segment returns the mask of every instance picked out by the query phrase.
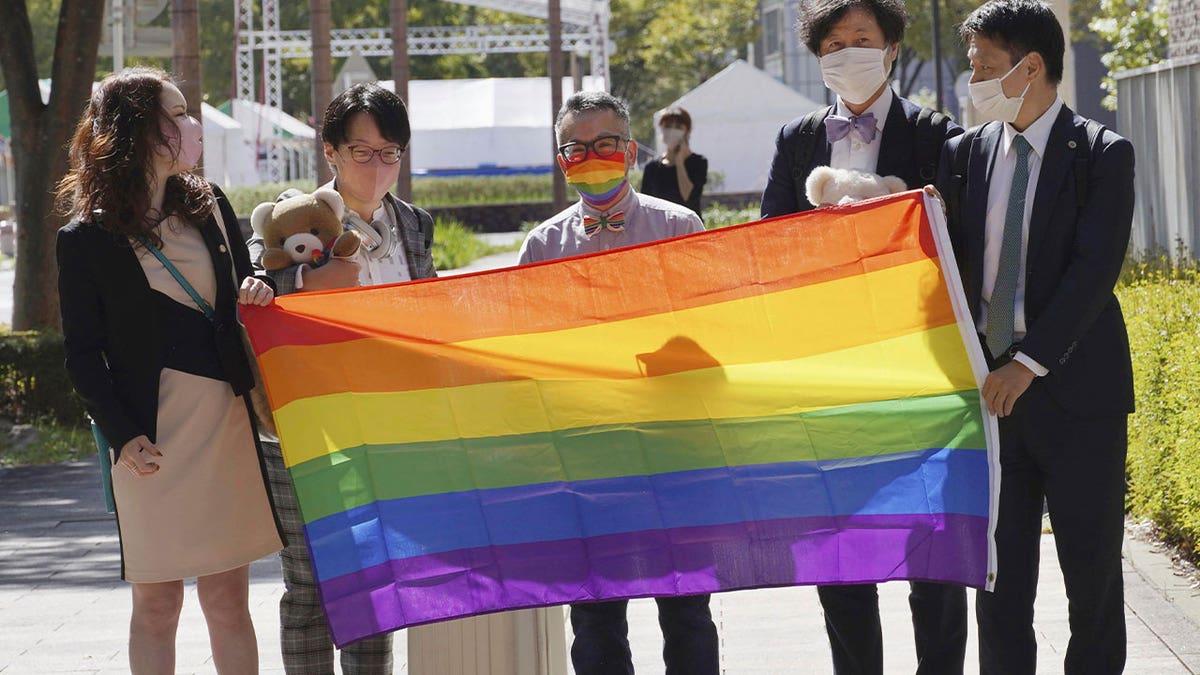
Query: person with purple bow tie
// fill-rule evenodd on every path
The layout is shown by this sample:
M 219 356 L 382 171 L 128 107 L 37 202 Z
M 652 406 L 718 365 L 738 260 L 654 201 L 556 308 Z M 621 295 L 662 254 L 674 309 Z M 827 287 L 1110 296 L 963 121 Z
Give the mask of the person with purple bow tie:
M 962 133 L 962 129 L 942 113 L 921 107 L 896 94 L 890 86 L 891 71 L 901 48 L 907 17 L 902 0 L 803 0 L 798 28 L 799 38 L 819 60 L 824 83 L 837 96 L 835 104 L 792 120 L 781 129 L 761 207 L 764 218 L 811 210 L 815 206 L 805 197 L 804 183 L 813 168 L 824 166 L 898 176 L 912 189 L 934 182 L 944 140 Z
M 891 71 L 898 55 L 907 20 L 903 0 L 802 0 L 798 31 L 800 39 L 819 60 L 824 83 L 837 97 L 836 103 L 784 124 L 777 138 L 775 154 L 760 207 L 764 219 L 814 209 L 805 193 L 805 182 L 814 168 L 824 166 L 900 177 L 910 189 L 934 183 L 944 141 L 964 131 L 944 114 L 923 108 L 897 95 L 890 86 Z M 818 586 L 835 670 L 838 674 L 873 675 L 883 673 L 882 634 L 875 583 Z M 965 589 L 954 585 L 912 581 L 910 596 L 919 673 L 962 674 L 967 638 Z

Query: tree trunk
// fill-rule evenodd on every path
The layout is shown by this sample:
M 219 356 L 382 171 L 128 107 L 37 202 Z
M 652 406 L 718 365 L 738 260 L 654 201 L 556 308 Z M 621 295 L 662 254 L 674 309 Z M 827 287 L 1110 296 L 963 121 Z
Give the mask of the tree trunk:
M 173 66 L 174 76 L 177 85 L 187 101 L 188 114 L 202 122 L 201 69 L 199 51 L 199 9 L 198 0 L 171 0 L 171 19 L 174 43 Z M 203 174 L 203 158 L 194 171 Z
M 392 73 L 395 93 L 409 105 L 408 85 L 410 77 L 408 46 L 408 0 L 390 0 L 390 13 L 393 42 L 393 52 Z M 412 154 L 410 149 L 402 164 L 397 183 L 397 196 L 406 201 L 412 201 Z
M 563 103 L 562 90 L 562 83 L 564 72 L 562 41 L 561 0 L 549 0 L 548 13 L 549 53 L 548 64 L 552 107 L 551 120 L 554 120 Z M 555 208 L 559 210 L 566 208 L 567 202 L 565 178 L 561 171 L 556 170 L 557 164 L 556 160 L 558 143 L 553 129 L 551 129 L 552 145 L 551 163 L 553 179 L 553 199 Z
M 314 124 L 317 131 L 315 138 L 315 154 L 317 173 L 317 186 L 323 185 L 332 180 L 332 170 L 324 159 L 323 140 L 320 132 L 323 122 L 323 116 L 332 98 L 331 23 L 331 0 L 309 0 L 310 20 L 310 27 L 312 38 L 312 104 Z
M 62 0 L 56 34 L 49 102 L 44 104 L 39 91 L 32 32 L 24 0 L 0 0 L 0 62 L 7 86 L 13 135 L 12 144 L 16 182 L 17 254 L 14 288 L 13 330 L 58 329 L 61 325 L 58 306 L 55 242 L 57 230 L 66 220 L 54 210 L 53 191 L 68 168 L 67 146 L 79 118 L 90 96 L 103 18 L 103 0 Z

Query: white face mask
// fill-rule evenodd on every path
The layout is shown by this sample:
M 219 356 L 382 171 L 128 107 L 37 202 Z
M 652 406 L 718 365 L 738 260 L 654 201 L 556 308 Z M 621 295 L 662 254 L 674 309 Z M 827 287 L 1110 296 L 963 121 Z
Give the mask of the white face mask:
M 1003 93 L 1002 82 L 1018 68 L 1026 59 L 1022 58 L 1005 74 L 997 78 L 968 84 L 970 100 L 980 118 L 979 123 L 993 121 L 1014 122 L 1021 109 L 1026 94 L 1031 83 L 1027 85 L 1021 96 L 1010 98 Z
M 819 61 L 824 83 L 846 103 L 856 105 L 864 103 L 874 95 L 887 80 L 887 68 L 885 61 L 888 49 L 849 47 L 820 57 Z
M 661 134 L 665 148 L 672 148 L 678 145 L 683 139 L 685 135 L 685 131 L 682 129 L 667 127 L 661 128 Z

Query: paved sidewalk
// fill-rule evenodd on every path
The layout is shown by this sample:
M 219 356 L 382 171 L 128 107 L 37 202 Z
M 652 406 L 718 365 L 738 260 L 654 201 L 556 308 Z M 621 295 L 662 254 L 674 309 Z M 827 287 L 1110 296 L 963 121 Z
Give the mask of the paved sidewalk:
M 129 586 L 118 580 L 119 562 L 115 523 L 102 509 L 96 465 L 82 462 L 0 470 L 0 647 L 0 675 L 127 672 L 126 640 L 130 605 Z M 811 587 L 726 593 L 714 596 L 713 607 L 721 638 L 723 672 L 732 674 L 832 673 L 819 605 Z M 1129 539 L 1126 558 L 1126 612 L 1129 629 L 1129 673 L 1152 675 L 1200 673 L 1200 594 L 1172 574 L 1168 559 L 1148 545 Z M 1043 570 L 1037 609 L 1041 673 L 1059 673 L 1068 635 L 1065 594 L 1053 551 L 1053 536 L 1045 536 L 1043 546 Z M 277 560 L 271 556 L 252 565 L 251 604 L 259 639 L 263 673 L 282 673 L 278 644 L 278 601 L 282 587 Z M 915 668 L 906 584 L 893 583 L 880 586 L 888 673 L 912 673 Z M 178 637 L 178 673 L 213 673 L 207 638 L 193 586 L 189 585 Z M 637 669 L 643 673 L 662 672 L 660 638 L 653 601 L 634 601 L 630 611 L 631 636 Z M 402 632 L 396 639 L 397 672 L 405 672 L 406 641 Z M 975 654 L 974 625 L 968 654 Z M 979 672 L 969 657 L 967 673 Z

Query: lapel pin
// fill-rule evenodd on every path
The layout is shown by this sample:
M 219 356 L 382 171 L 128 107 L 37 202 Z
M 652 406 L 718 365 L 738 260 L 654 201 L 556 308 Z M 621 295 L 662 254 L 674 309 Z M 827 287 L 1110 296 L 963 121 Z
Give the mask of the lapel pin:
M 224 253 L 227 251 L 226 247 L 224 244 L 220 244 L 219 247 L 219 252 Z
M 1074 149 L 1078 146 L 1075 140 L 1072 140 L 1068 141 L 1068 146 L 1070 149 Z

